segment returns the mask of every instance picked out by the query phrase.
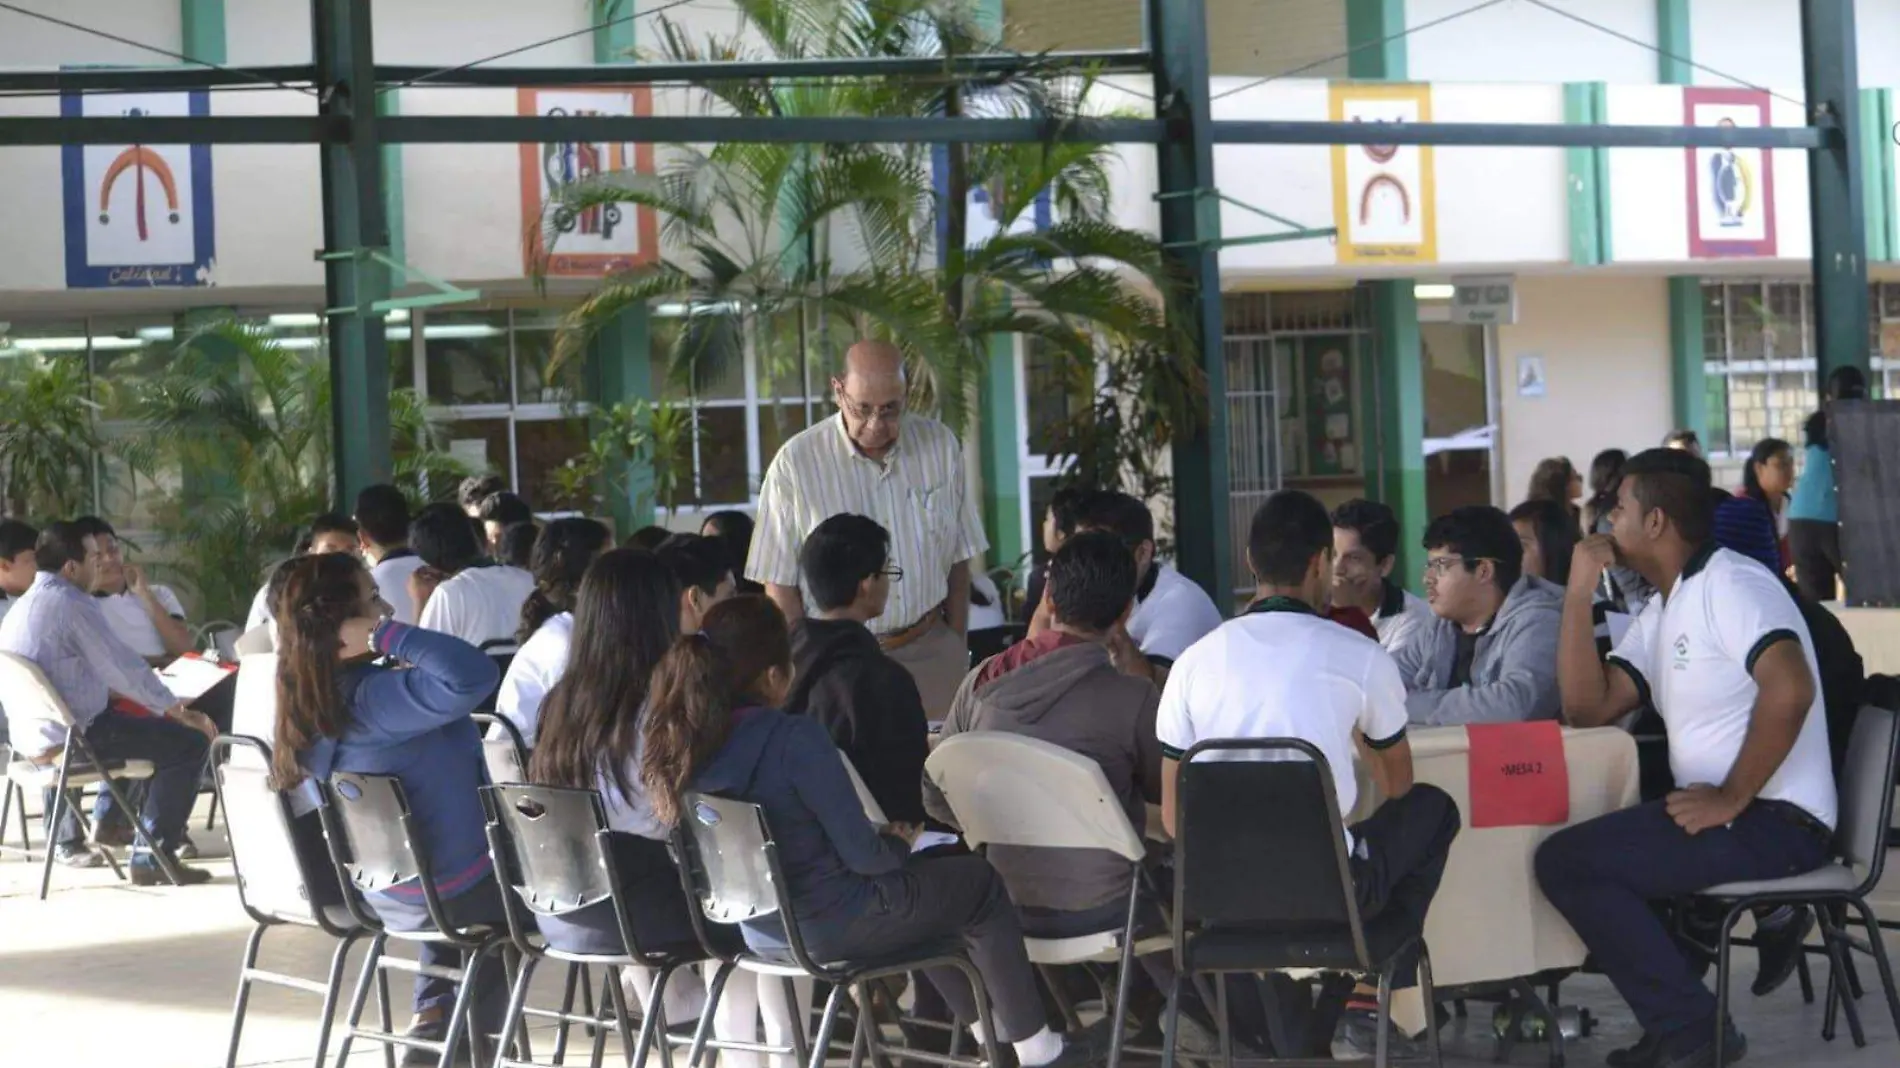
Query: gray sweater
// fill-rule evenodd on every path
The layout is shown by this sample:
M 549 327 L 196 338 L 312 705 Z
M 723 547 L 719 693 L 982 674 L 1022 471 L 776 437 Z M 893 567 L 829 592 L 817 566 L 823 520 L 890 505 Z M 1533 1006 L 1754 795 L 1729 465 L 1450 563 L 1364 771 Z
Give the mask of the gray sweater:
M 1412 642 L 1393 654 L 1408 691 L 1407 708 L 1411 723 L 1426 726 L 1508 722 L 1558 718 L 1561 704 L 1557 678 L 1557 654 L 1564 591 L 1539 577 L 1523 576 L 1509 592 L 1489 627 L 1478 637 L 1466 686 L 1448 687 L 1457 653 L 1458 625 L 1436 615 Z

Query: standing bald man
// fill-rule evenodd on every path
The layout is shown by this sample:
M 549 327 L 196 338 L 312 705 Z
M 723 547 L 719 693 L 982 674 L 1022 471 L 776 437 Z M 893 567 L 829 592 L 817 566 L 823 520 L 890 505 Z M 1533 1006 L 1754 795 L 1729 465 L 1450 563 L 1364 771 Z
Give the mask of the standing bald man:
M 867 516 L 891 531 L 891 591 L 885 613 L 868 624 L 886 653 L 911 672 L 930 718 L 943 719 L 969 666 L 966 638 L 970 587 L 969 561 L 988 548 L 978 512 L 966 489 L 961 442 L 944 424 L 904 412 L 907 385 L 901 353 L 890 342 L 861 341 L 846 351 L 843 376 L 830 380 L 839 413 L 789 439 L 773 460 L 761 486 L 757 526 L 746 571 L 794 622 L 806 613 L 797 562 L 804 537 L 825 519 L 843 512 Z

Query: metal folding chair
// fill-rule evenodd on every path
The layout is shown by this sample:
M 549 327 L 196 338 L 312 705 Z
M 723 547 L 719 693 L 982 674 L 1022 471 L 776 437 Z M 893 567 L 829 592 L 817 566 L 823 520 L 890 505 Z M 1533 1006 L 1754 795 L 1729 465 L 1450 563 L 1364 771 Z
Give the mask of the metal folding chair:
M 470 717 L 481 731 L 484 761 L 493 784 L 523 783 L 527 781 L 526 773 L 530 752 L 523 736 L 514 723 L 493 712 L 475 712 Z

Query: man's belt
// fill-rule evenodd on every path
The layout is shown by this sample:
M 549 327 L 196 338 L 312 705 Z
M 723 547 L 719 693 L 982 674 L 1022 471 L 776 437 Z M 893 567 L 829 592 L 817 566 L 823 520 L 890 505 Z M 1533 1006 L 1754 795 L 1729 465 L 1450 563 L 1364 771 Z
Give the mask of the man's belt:
M 946 602 L 933 607 L 914 623 L 904 629 L 877 636 L 879 643 L 884 652 L 889 653 L 900 649 L 914 642 L 926 634 L 934 625 L 947 620 Z

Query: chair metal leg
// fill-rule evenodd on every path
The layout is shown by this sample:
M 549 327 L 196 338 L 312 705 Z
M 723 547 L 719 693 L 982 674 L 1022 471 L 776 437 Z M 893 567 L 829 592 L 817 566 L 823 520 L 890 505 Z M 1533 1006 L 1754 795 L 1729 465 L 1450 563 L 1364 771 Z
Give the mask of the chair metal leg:
M 333 1026 L 334 1010 L 341 991 L 348 955 L 361 934 L 354 932 L 339 939 L 331 959 L 320 1010 L 318 1031 L 311 1068 L 324 1068 L 328 1045 Z M 237 1050 L 236 1029 L 241 1023 L 234 1024 L 232 1051 L 234 1056 Z M 386 1002 L 382 1011 L 387 1015 Z
M 1804 945 L 1797 960 L 1796 973 L 1804 1003 L 1810 1005 L 1814 1004 L 1815 996 L 1810 967 L 1808 963 L 1808 951 Z
M 458 1046 L 467 1041 L 472 1054 L 479 1049 L 472 1017 L 478 980 L 482 966 L 486 963 L 487 952 L 479 950 L 467 950 L 463 952 L 464 964 L 458 985 L 457 994 L 449 1015 L 440 1058 L 442 1064 L 454 1065 Z M 476 1056 L 471 1055 L 470 1061 L 476 1064 L 476 1068 L 485 1068 Z
M 629 1027 L 629 1013 L 625 1000 L 624 985 L 620 978 L 625 973 L 621 968 L 609 969 L 616 973 L 616 980 L 610 987 L 614 1002 L 616 1026 L 621 1035 L 628 1060 L 632 1068 L 645 1068 L 649 1054 L 657 1049 L 665 1060 L 670 1060 L 670 1049 L 663 1001 L 667 984 L 673 970 L 672 965 L 661 968 L 655 978 L 649 996 L 637 1039 L 631 1035 Z
M 235 996 L 231 1028 L 224 1068 L 235 1068 L 252 982 L 251 974 L 256 962 L 262 938 L 269 925 L 258 923 L 246 939 L 246 945 L 241 959 L 239 979 Z
M 69 776 L 72 750 L 70 745 L 62 755 L 57 783 L 53 795 L 53 804 L 43 818 L 43 838 L 45 845 L 39 896 L 39 900 L 44 901 L 48 895 L 56 847 L 56 837 L 60 816 L 69 803 L 66 793 Z
M 1115 997 L 1113 1002 L 1110 1032 L 1110 1044 L 1107 1068 L 1120 1068 L 1126 1022 L 1127 1003 L 1130 991 L 1135 958 L 1134 953 L 1139 903 L 1139 874 L 1131 884 L 1128 909 L 1122 934 L 1122 947 L 1119 961 Z M 1224 1012 L 1220 1023 L 1225 1029 L 1226 1023 Z
M 808 1036 L 809 1014 L 804 1014 L 806 1018 L 797 1026 L 789 1027 L 789 1033 L 794 1055 L 794 1065 L 804 1066 L 812 1056 Z M 795 1019 L 800 1016 L 796 982 L 791 977 L 780 977 L 787 1015 Z M 957 1031 L 953 1020 L 952 1050 L 954 1055 Z
M 379 968 L 376 972 L 379 1028 L 385 1034 L 393 1032 L 392 1007 L 387 972 Z M 385 1043 L 382 1047 L 385 1068 L 397 1068 L 395 1049 L 392 1045 Z
M 850 1068 L 863 1068 L 865 1057 L 871 1043 L 871 1030 L 875 1026 L 871 992 L 868 984 L 858 983 L 854 991 L 857 1007 L 853 1039 L 848 1063 Z
M 1857 1048 L 1866 1048 L 1866 1039 L 1848 975 L 1846 953 L 1843 947 L 1845 935 L 1835 924 L 1832 908 L 1823 908 L 1817 910 L 1832 968 L 1839 981 L 1834 984 L 1849 1025 L 1850 1034 Z
M 1432 1068 L 1442 1068 L 1442 1049 L 1436 1012 L 1435 987 L 1428 949 L 1421 939 L 1419 946 L 1418 979 L 1425 1008 L 1428 1055 Z M 1553 1068 L 1562 1068 L 1561 1046 L 1558 1046 L 1557 1061 Z M 1553 1013 L 1557 1007 L 1552 1004 Z
M 736 964 L 728 961 L 720 963 L 708 988 L 706 1004 L 694 1032 L 687 1068 L 699 1068 L 709 1040 L 717 1007 Z M 815 1062 L 822 1063 L 823 1047 L 819 1046 L 812 1055 Z M 795 1021 L 794 1030 L 802 1030 L 807 1021 Z M 790 1003 L 795 1011 L 796 1001 Z
M 1074 1001 L 1062 981 L 1059 973 L 1052 967 L 1045 965 L 1037 965 L 1036 970 L 1050 994 L 1062 1016 L 1065 1030 L 1072 1033 L 1081 1031 L 1083 1025 Z
M 1854 898 L 1852 903 L 1865 925 L 1869 935 L 1870 955 L 1874 958 L 1879 976 L 1896 1029 L 1900 1032 L 1900 989 L 1897 989 L 1893 970 L 1885 948 L 1881 929 L 1875 916 L 1864 898 Z
M 1178 1026 L 1182 977 L 1178 972 L 1170 983 L 1164 1016 L 1161 1068 L 1175 1068 L 1177 1042 L 1174 1037 Z
M 812 1046 L 812 1057 L 808 1068 L 824 1068 L 824 1062 L 847 988 L 842 984 L 836 984 L 830 991 L 819 1027 Z M 986 1040 L 993 1042 L 993 1036 L 986 1034 Z M 978 1002 L 981 1006 L 982 999 L 979 993 Z
M 590 1068 L 598 1068 L 603 1062 L 606 1041 L 609 1030 L 606 1016 L 610 1013 L 613 1003 L 610 987 L 619 980 L 614 969 L 606 968 L 600 992 L 598 1012 L 592 1014 L 595 1021 L 592 1032 L 592 1049 L 589 1061 Z
M 539 961 L 531 957 L 521 962 L 514 980 L 497 1045 L 496 1061 L 497 1067 L 511 1059 L 515 1052 L 515 1041 L 523 1026 L 527 997 L 535 968 Z
M 1375 1068 L 1388 1068 L 1389 1060 L 1389 1033 L 1392 1027 L 1390 1015 L 1392 981 L 1390 967 L 1380 972 L 1377 993 L 1378 1006 L 1374 1060 Z
M 1726 1064 L 1725 1055 L 1727 1024 L 1729 1008 L 1730 972 L 1733 928 L 1743 910 L 1741 906 L 1732 906 L 1725 913 L 1719 933 L 1717 959 L 1717 1002 L 1714 1024 L 1713 1063 L 1718 1066 Z
M 552 1063 L 557 1066 L 564 1065 L 567 1045 L 570 1035 L 571 1021 L 566 1018 L 572 1014 L 576 997 L 576 988 L 580 975 L 582 966 L 576 963 L 569 963 L 566 967 L 562 998 L 559 1010 L 563 1018 L 558 1021 L 552 1055 Z
M 353 992 L 349 1011 L 345 1019 L 345 1028 L 343 1040 L 339 1047 L 337 1058 L 338 1068 L 346 1068 L 355 1030 L 359 1027 L 363 1009 L 372 986 L 382 974 L 379 964 L 386 945 L 387 935 L 378 933 L 372 937 L 364 959 L 359 979 Z M 384 1012 L 387 1017 L 387 987 L 385 982 L 381 987 L 384 998 Z
M 973 962 L 966 957 L 959 957 L 954 960 L 954 966 L 963 973 L 973 993 L 978 1017 L 978 1024 L 982 1032 L 981 1042 L 984 1063 L 990 1068 L 996 1068 L 1000 1062 L 996 1023 L 991 1009 L 988 989 Z
M 1217 1036 L 1223 1068 L 1233 1068 L 1232 1055 L 1232 1031 L 1228 1000 L 1228 984 L 1225 975 L 1215 975 L 1216 999 Z

